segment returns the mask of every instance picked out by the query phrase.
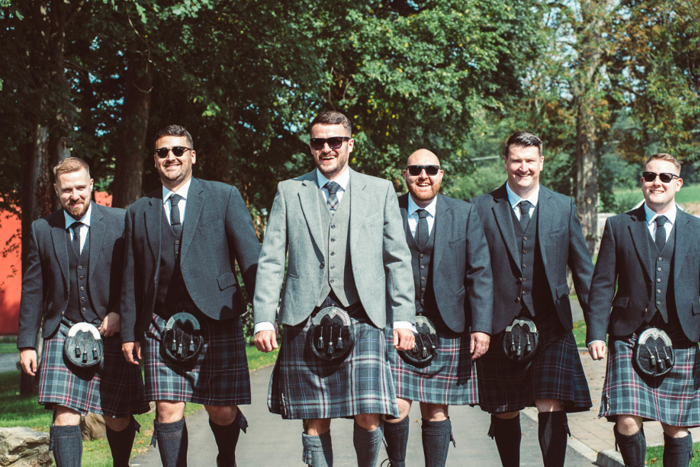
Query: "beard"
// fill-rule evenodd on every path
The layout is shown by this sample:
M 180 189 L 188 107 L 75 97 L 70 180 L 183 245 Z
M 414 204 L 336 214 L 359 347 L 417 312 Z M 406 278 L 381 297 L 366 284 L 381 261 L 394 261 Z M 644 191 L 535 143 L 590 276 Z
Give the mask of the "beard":
M 84 203 L 80 206 L 72 206 L 68 204 L 63 205 L 64 210 L 74 219 L 79 220 L 84 216 L 87 211 L 89 207 L 91 202 L 90 198 L 87 198 Z

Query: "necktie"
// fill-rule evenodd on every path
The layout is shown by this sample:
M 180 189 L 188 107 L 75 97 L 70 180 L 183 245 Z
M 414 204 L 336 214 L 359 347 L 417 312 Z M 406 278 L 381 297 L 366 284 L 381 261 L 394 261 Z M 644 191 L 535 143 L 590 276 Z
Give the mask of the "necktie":
M 80 231 L 83 224 L 79 221 L 75 221 L 71 226 L 72 231 L 73 229 L 73 235 L 72 246 L 74 250 L 78 257 L 79 257 L 81 253 L 80 244 Z
M 667 217 L 662 215 L 655 219 L 657 226 L 655 236 L 655 242 L 657 247 L 660 253 L 662 251 L 666 242 L 666 233 L 664 225 L 667 221 Z
M 333 212 L 337 209 L 339 202 L 337 195 L 337 193 L 340 187 L 338 183 L 330 181 L 325 185 L 328 191 L 328 195 L 327 204 L 330 210 Z
M 519 204 L 521 213 L 520 220 L 520 224 L 524 232 L 529 224 L 530 219 L 530 215 L 529 213 L 531 205 L 530 201 L 525 200 L 521 200 Z
M 181 195 L 173 194 L 169 199 L 171 206 L 170 218 L 171 222 L 171 226 L 176 235 L 180 235 L 182 231 L 182 226 L 179 207 L 178 204 L 181 199 L 183 199 Z
M 428 213 L 425 209 L 420 209 L 416 211 L 419 217 L 419 221 L 417 227 L 416 234 L 416 238 L 418 245 L 421 250 L 427 245 L 429 237 L 429 229 L 427 219 Z

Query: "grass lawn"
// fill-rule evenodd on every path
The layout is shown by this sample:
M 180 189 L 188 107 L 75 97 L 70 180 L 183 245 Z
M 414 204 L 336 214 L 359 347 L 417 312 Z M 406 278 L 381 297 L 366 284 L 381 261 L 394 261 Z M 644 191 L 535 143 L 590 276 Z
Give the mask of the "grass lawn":
M 0 354 L 18 353 L 18 350 L 16 346 L 17 340 L 17 336 L 0 336 Z
M 19 395 L 20 371 L 14 371 L 0 374 L 0 421 L 0 427 L 26 426 L 38 431 L 48 432 L 52 419 L 52 412 L 39 405 L 37 401 L 37 396 L 33 396 L 24 398 Z M 88 465 L 92 467 L 112 467 L 111 454 L 106 440 L 83 441 L 83 465 Z M 149 445 L 153 431 L 154 413 L 134 416 L 141 425 L 141 432 L 137 433 L 132 452 L 132 457 L 144 452 Z M 254 370 L 274 363 L 277 356 L 277 351 L 266 354 L 261 353 L 251 346 L 245 346 L 250 369 Z M 185 413 L 189 415 L 200 410 L 203 406 L 196 404 L 188 404 Z
M 663 465 L 662 458 L 663 460 L 663 446 L 657 446 L 653 447 L 648 447 L 646 457 L 646 464 L 655 466 L 659 467 Z M 689 465 L 691 467 L 700 467 L 700 441 L 693 444 L 694 457 L 691 461 Z

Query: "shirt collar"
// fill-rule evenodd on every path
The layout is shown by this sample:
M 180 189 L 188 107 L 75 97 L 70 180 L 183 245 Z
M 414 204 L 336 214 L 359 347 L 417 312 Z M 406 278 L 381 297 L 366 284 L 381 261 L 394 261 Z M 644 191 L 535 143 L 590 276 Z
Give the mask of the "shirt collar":
M 165 204 L 172 195 L 176 193 L 181 196 L 186 200 L 188 195 L 188 193 L 192 179 L 191 176 L 180 189 L 176 192 L 171 191 L 164 186 L 162 186 L 162 192 L 163 204 Z
M 539 183 L 534 193 L 528 198 L 522 198 L 519 196 L 509 187 L 508 183 L 506 183 L 506 187 L 508 198 L 510 203 L 513 208 L 522 200 L 525 199 L 530 202 L 534 206 L 536 206 L 538 202 L 539 192 L 540 188 Z
M 424 209 L 433 217 L 435 217 L 436 210 L 437 196 L 432 199 L 429 205 L 425 207 L 421 207 L 416 204 L 409 193 L 408 198 L 408 205 L 407 216 L 411 215 L 415 212 L 420 209 Z
M 647 223 L 650 224 L 656 220 L 659 215 L 664 215 L 668 220 L 672 224 L 674 224 L 676 219 L 677 213 L 677 207 L 675 203 L 674 203 L 669 211 L 663 214 L 659 214 L 650 209 L 645 202 L 644 205 L 645 214 Z
M 346 191 L 348 182 L 349 182 L 350 172 L 346 166 L 346 169 L 337 177 L 333 181 L 337 183 L 344 191 Z M 325 177 L 318 169 L 316 169 L 317 181 L 320 188 L 324 187 L 330 180 Z
M 81 219 L 77 220 L 85 225 L 90 226 L 90 222 L 92 206 L 93 201 L 91 201 L 87 211 Z M 71 216 L 64 210 L 65 228 L 69 229 L 76 220 Z

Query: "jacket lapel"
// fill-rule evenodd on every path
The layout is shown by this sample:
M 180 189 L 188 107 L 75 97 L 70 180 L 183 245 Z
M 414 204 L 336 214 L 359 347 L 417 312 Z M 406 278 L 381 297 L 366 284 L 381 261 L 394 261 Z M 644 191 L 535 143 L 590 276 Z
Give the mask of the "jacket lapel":
M 298 194 L 301 208 L 307 224 L 311 236 L 318 249 L 325 254 L 325 250 L 323 238 L 323 233 L 321 225 L 321 205 L 319 197 L 320 196 L 318 183 L 316 177 L 316 172 L 315 170 L 310 173 L 305 175 L 302 179 L 301 187 Z
M 506 188 L 504 183 L 494 194 L 494 198 L 495 204 L 492 208 L 493 212 L 504 242 L 512 259 L 519 269 L 521 268 L 520 259 L 520 255 L 518 250 L 513 221 L 512 207 L 508 199 Z
M 643 205 L 631 213 L 629 228 L 633 243 L 639 258 L 643 265 L 647 275 L 649 281 L 654 276 L 652 272 L 653 263 L 652 254 L 650 247 L 650 235 Z
M 554 212 L 554 207 L 550 204 L 552 193 L 547 189 L 541 186 L 540 187 L 537 208 L 536 207 L 537 217 L 537 235 L 540 248 L 540 252 L 545 270 L 547 272 L 547 258 L 546 254 L 550 231 L 552 226 L 555 225 L 555 220 L 558 213 Z M 551 285 L 553 282 L 549 281 Z
M 68 288 L 69 280 L 69 260 L 68 256 L 66 235 L 68 235 L 65 224 L 65 217 L 62 209 L 56 212 L 59 217 L 51 220 L 52 230 L 51 230 L 55 256 L 60 267 L 64 282 Z
M 89 276 L 91 279 L 98 266 L 98 262 L 105 231 L 106 227 L 103 221 L 104 217 L 100 207 L 94 202 L 91 214 L 89 233 L 89 239 L 90 243 L 89 252 Z
M 433 265 L 433 270 L 437 270 L 444 252 L 447 247 L 447 240 L 452 232 L 448 232 L 449 226 L 452 225 L 452 212 L 448 205 L 444 200 L 439 193 L 436 205 L 436 216 L 433 228 L 433 234 L 435 239 Z
M 356 245 L 366 217 L 366 208 L 370 202 L 365 191 L 366 184 L 360 175 L 348 168 L 350 172 L 349 187 L 350 185 L 350 223 L 349 227 L 350 233 L 350 250 L 352 253 L 354 245 Z
M 204 204 L 204 191 L 203 187 L 196 178 L 192 178 L 187 197 L 185 216 L 183 223 L 181 254 L 180 262 L 184 261 L 197 229 L 198 223 L 201 216 Z
M 161 216 L 163 215 L 162 188 L 159 188 L 159 195 L 155 195 L 149 198 L 149 205 L 144 213 L 146 230 L 146 233 L 156 267 L 157 269 L 159 267 L 160 257 L 161 235 Z
M 677 214 L 676 221 L 674 225 L 675 234 L 674 259 L 674 270 L 673 272 L 675 281 L 678 281 L 681 269 L 690 247 L 690 238 L 693 234 L 697 235 L 697 232 L 693 233 L 689 228 L 687 224 L 690 222 L 690 216 L 678 209 Z

